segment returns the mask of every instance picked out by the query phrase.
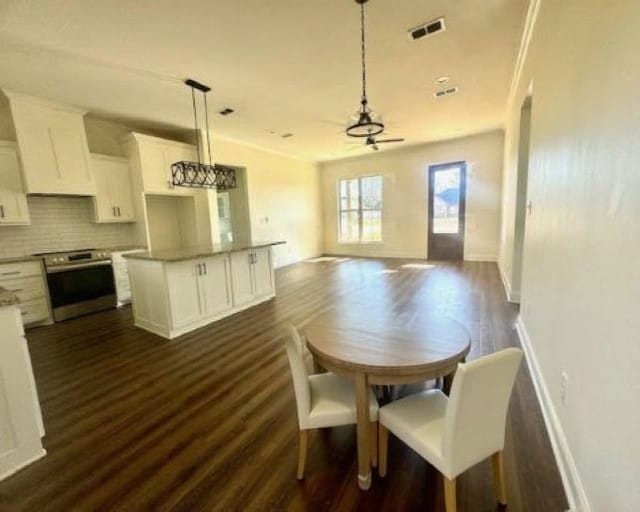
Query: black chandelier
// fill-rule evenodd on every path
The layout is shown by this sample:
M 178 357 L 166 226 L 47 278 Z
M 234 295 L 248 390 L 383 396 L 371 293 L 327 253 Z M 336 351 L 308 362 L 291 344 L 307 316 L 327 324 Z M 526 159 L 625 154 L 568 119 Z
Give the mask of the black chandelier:
M 360 5 L 361 13 L 361 49 L 362 71 L 362 95 L 359 109 L 350 121 L 346 129 L 346 134 L 351 137 L 358 137 L 363 138 L 375 136 L 381 134 L 384 130 L 384 125 L 379 117 L 369 108 L 366 90 L 366 61 L 365 32 L 365 19 L 364 4 L 369 0 L 355 0 L 356 3 Z
M 207 188 L 219 190 L 227 190 L 236 188 L 237 184 L 236 177 L 236 172 L 234 168 L 222 166 L 211 162 L 211 150 L 208 117 L 207 94 L 211 88 L 192 79 L 186 79 L 185 84 L 191 88 L 192 100 L 194 114 L 197 162 L 189 161 L 181 161 L 171 164 L 172 180 L 172 185 L 191 188 Z M 199 91 L 203 94 L 204 105 L 206 134 L 209 164 L 201 162 L 200 135 L 198 128 L 198 121 L 195 96 L 195 90 Z

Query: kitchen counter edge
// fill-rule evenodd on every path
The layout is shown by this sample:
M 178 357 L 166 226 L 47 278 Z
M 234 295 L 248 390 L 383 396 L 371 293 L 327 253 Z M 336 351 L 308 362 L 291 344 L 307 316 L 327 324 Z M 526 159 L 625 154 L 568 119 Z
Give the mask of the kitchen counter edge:
M 199 247 L 180 249 L 172 249 L 156 251 L 147 251 L 128 254 L 123 254 L 123 258 L 130 259 L 153 261 L 170 262 L 186 261 L 195 259 L 236 252 L 239 252 L 271 246 L 285 244 L 287 241 L 275 241 L 271 242 L 264 242 L 242 243 L 204 247 Z

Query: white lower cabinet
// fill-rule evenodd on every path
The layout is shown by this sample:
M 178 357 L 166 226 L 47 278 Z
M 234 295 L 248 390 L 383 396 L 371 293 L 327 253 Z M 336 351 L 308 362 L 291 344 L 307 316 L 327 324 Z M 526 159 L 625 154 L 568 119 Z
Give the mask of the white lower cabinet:
M 178 329 L 191 324 L 195 323 L 203 318 L 204 314 L 202 297 L 200 292 L 201 286 L 199 286 L 201 263 L 192 261 L 171 263 L 166 265 L 166 273 L 171 320 L 173 329 Z
M 202 263 L 203 266 L 199 281 L 200 292 L 202 300 L 204 313 L 206 317 L 216 316 L 229 310 L 233 307 L 232 293 L 231 288 L 231 280 L 229 274 L 229 258 L 226 256 L 214 257 L 205 259 Z
M 191 260 L 167 264 L 166 269 L 168 292 L 173 330 L 177 329 L 216 317 L 230 309 L 233 305 L 229 286 L 230 282 L 228 270 L 228 255 L 219 256 L 196 260 Z
M 13 293 L 19 298 L 20 302 L 18 306 L 21 311 L 23 324 L 28 326 L 45 322 L 50 322 L 51 318 L 47 296 L 48 295 L 41 261 L 28 261 L 24 262 L 6 263 L 0 264 L 0 286 Z
M 0 306 L 0 366 L 0 480 L 11 475 L 21 468 L 47 454 L 42 447 L 41 438 L 44 434 L 44 430 L 38 396 L 20 312 L 17 306 Z
M 233 294 L 234 305 L 242 305 L 252 300 L 254 293 L 252 274 L 251 252 L 238 252 L 230 254 L 231 266 L 231 270 Z
M 261 297 L 272 295 L 274 291 L 274 276 L 271 258 L 271 251 L 270 247 L 266 247 L 244 252 L 232 253 L 231 258 L 231 271 L 233 283 L 233 287 L 234 305 L 240 305 L 245 304 L 253 301 Z
M 127 258 L 131 287 L 135 322 L 137 326 L 171 339 L 228 315 L 269 299 L 275 295 L 274 278 L 270 247 L 174 262 Z
M 115 281 L 118 307 L 131 302 L 131 292 L 130 281 L 127 264 L 124 255 L 143 251 L 143 249 L 130 249 L 128 250 L 111 252 L 114 277 Z

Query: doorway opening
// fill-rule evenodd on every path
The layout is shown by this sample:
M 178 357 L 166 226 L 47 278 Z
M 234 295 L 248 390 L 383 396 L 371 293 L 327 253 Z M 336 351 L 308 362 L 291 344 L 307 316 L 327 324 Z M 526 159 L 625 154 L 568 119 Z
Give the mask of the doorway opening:
M 516 194 L 513 255 L 512 268 L 512 277 L 510 301 L 519 303 L 521 291 L 523 258 L 528 202 L 527 200 L 531 128 L 532 97 L 528 96 L 524 101 L 521 109 L 519 139 Z
M 429 166 L 428 173 L 428 201 L 429 205 L 428 218 L 428 260 L 463 260 L 464 256 L 465 213 L 466 199 L 466 162 L 454 162 Z

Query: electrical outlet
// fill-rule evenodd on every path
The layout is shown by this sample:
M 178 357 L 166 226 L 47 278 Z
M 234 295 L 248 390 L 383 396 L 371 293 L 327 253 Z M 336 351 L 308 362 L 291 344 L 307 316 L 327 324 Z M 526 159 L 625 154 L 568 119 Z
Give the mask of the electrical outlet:
M 568 396 L 568 392 L 569 378 L 566 372 L 562 372 L 561 377 L 561 384 L 560 395 L 561 403 L 563 407 L 566 406 Z

